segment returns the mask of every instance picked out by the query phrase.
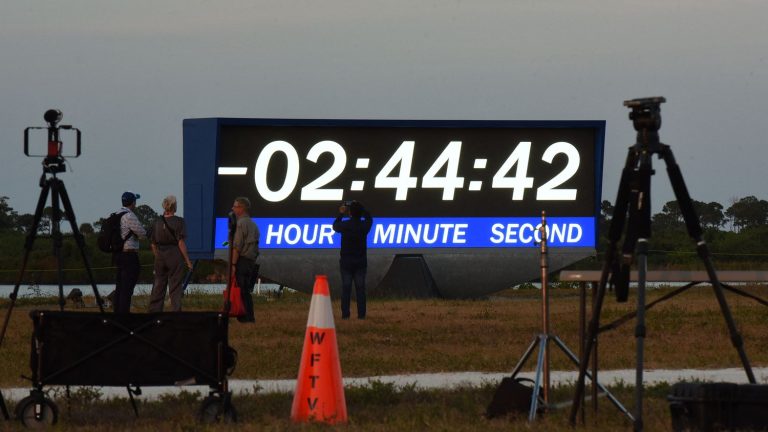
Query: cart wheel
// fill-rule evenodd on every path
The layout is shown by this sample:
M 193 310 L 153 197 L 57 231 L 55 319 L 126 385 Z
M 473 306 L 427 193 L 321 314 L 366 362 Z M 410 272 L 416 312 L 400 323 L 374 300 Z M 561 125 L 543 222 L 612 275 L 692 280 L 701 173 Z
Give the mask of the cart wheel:
M 233 423 L 237 422 L 237 413 L 234 407 L 231 403 L 223 403 L 222 398 L 218 396 L 207 396 L 201 404 L 198 415 L 200 422 L 205 423 Z
M 16 408 L 16 414 L 24 426 L 30 429 L 44 429 L 56 423 L 58 416 L 58 410 L 56 404 L 48 398 L 41 398 L 32 396 L 28 396 L 20 401 Z
M 26 405 L 32 398 L 31 396 L 28 396 L 24 398 L 17 402 L 14 408 L 14 418 L 18 419 L 20 420 L 22 415 L 21 410 L 22 412 L 22 407 Z

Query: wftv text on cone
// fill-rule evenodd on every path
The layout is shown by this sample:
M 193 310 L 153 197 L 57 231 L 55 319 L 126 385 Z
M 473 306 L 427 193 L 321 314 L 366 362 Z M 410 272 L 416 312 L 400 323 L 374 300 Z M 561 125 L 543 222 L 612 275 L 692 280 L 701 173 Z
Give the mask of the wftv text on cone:
M 348 421 L 342 378 L 330 293 L 326 275 L 317 275 L 315 280 L 296 387 L 291 412 L 291 419 L 296 422 L 316 421 L 330 423 L 344 423 Z

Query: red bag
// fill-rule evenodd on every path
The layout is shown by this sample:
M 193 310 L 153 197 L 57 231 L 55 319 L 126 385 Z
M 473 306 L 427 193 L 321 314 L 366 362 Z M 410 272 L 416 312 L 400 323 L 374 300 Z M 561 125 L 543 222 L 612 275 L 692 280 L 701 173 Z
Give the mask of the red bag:
M 241 289 L 237 283 L 236 278 L 232 277 L 231 280 L 230 287 L 224 290 L 225 306 L 228 299 L 230 303 L 229 316 L 232 317 L 237 317 L 245 315 L 245 308 L 242 300 L 241 293 Z

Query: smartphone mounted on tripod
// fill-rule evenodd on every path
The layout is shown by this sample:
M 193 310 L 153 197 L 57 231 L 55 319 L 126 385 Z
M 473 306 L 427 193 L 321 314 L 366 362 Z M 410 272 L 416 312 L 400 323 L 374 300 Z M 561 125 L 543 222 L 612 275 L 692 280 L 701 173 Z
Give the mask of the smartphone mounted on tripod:
M 57 109 L 49 109 L 44 114 L 44 119 L 48 125 L 47 127 L 27 127 L 24 131 L 24 154 L 29 157 L 44 157 L 43 165 L 46 172 L 56 173 L 65 171 L 64 160 L 65 157 L 79 157 L 81 154 L 81 131 L 71 125 L 58 125 L 64 116 L 61 111 Z M 30 130 L 48 130 L 47 149 L 45 154 L 30 153 Z M 75 152 L 72 154 L 63 155 L 63 143 L 60 137 L 60 130 L 70 131 L 74 132 L 76 140 Z

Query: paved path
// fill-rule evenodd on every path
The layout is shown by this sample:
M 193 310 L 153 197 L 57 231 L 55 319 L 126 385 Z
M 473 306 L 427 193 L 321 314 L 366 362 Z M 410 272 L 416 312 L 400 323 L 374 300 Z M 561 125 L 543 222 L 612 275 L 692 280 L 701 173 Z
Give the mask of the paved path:
M 366 377 L 358 378 L 344 378 L 344 387 L 368 385 L 372 382 L 391 383 L 399 387 L 413 385 L 422 389 L 449 388 L 459 386 L 477 386 L 487 383 L 497 384 L 504 377 L 509 376 L 509 372 L 501 373 L 466 372 L 454 372 Z M 744 369 L 731 369 L 703 370 L 690 369 L 670 370 L 656 370 L 648 369 L 644 371 L 644 383 L 651 384 L 666 382 L 672 383 L 684 380 L 695 380 L 717 382 L 748 383 Z M 296 379 L 284 380 L 230 380 L 230 388 L 235 394 L 262 392 L 278 392 L 293 393 Z M 143 387 L 141 399 L 152 399 L 165 394 L 175 394 L 184 390 L 204 394 L 208 392 L 208 386 L 170 386 L 166 387 Z M 635 378 L 635 369 L 599 371 L 598 379 L 604 386 L 623 382 L 634 386 Z M 579 371 L 551 371 L 551 381 L 553 385 L 574 383 Z M 2 389 L 4 397 L 9 400 L 19 400 L 29 394 L 29 388 Z M 120 387 L 102 387 L 101 392 L 105 398 L 127 398 L 127 391 Z M 768 368 L 752 368 L 758 383 L 768 383 Z M 534 379 L 534 372 L 522 372 L 519 376 Z

